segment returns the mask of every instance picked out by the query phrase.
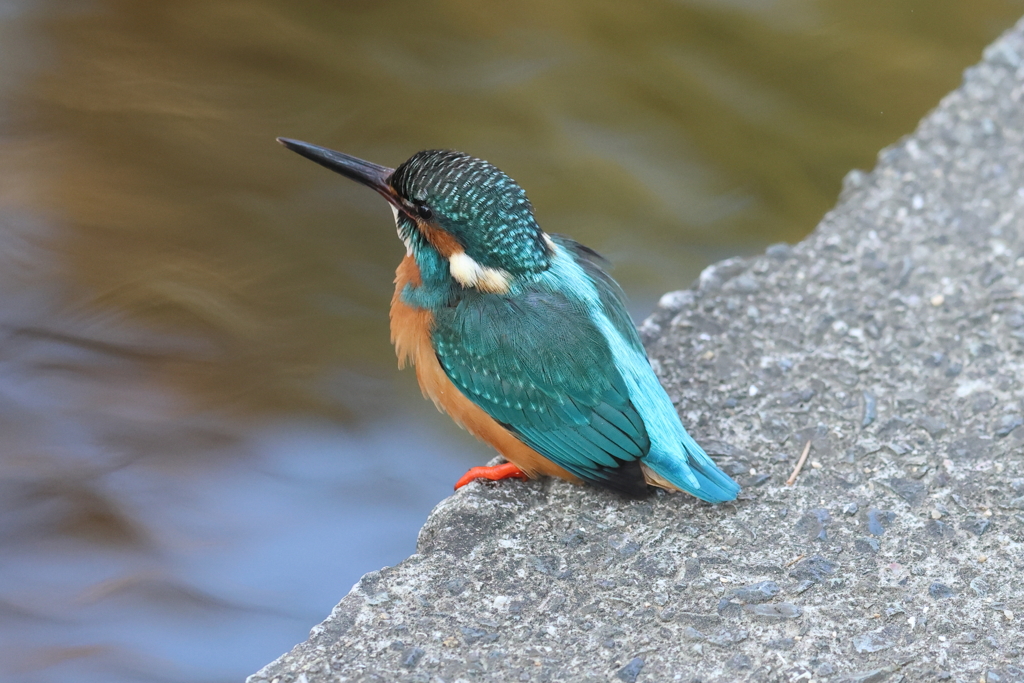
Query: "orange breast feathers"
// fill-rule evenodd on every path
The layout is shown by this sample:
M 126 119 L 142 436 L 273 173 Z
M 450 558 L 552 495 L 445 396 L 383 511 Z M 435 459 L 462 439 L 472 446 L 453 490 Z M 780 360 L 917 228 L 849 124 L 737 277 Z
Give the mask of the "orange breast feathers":
M 396 286 L 390 309 L 391 338 L 395 346 L 400 369 L 410 362 L 415 366 L 417 379 L 424 396 L 432 400 L 439 410 L 448 413 L 457 424 L 497 450 L 501 455 L 532 477 L 543 475 L 555 476 L 578 483 L 578 478 L 545 458 L 522 442 L 461 393 L 447 377 L 434 352 L 430 337 L 433 321 L 430 311 L 410 307 L 401 300 L 401 292 L 408 283 L 418 287 L 422 282 L 419 270 L 412 256 L 406 256 L 397 269 L 395 282 Z

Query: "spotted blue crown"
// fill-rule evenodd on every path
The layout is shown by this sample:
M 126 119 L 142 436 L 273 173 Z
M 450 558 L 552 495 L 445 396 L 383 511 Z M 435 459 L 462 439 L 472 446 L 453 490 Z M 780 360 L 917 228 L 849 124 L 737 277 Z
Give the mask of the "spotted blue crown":
M 438 224 L 457 239 L 470 257 L 483 266 L 501 269 L 516 275 L 542 272 L 548 268 L 551 255 L 525 192 L 512 178 L 488 162 L 457 151 L 429 150 L 417 153 L 396 169 L 389 182 L 398 193 L 412 202 L 427 206 Z

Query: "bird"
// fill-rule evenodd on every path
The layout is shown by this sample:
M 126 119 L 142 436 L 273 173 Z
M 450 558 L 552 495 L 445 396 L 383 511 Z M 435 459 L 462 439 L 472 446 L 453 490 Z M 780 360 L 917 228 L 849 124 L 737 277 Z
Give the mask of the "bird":
M 740 488 L 686 431 L 672 402 L 658 380 L 626 308 L 624 292 L 608 273 L 599 254 L 568 237 L 542 231 L 525 191 L 516 181 L 487 161 L 453 150 L 421 150 L 394 169 L 320 146 L 288 138 L 277 138 L 287 149 L 378 192 L 390 205 L 405 255 L 397 269 L 390 311 L 390 329 L 400 368 L 413 364 L 422 393 L 459 425 L 493 448 L 507 461 L 501 465 L 471 468 L 456 484 L 457 489 L 477 479 L 530 479 L 545 475 L 606 488 L 630 498 L 645 497 L 653 487 L 683 491 L 712 504 L 735 499 Z

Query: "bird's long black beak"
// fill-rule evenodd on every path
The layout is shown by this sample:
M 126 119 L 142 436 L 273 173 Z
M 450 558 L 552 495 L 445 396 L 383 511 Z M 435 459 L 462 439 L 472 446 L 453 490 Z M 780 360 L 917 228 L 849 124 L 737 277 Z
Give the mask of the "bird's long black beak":
M 323 147 L 292 139 L 278 137 L 277 141 L 292 151 L 329 169 L 375 190 L 397 207 L 402 208 L 400 200 L 388 181 L 395 169 L 379 165 L 336 151 Z

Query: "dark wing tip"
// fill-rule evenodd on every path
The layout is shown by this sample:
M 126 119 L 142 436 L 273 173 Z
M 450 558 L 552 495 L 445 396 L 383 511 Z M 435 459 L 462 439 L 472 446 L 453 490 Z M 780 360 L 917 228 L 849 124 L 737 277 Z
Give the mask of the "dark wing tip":
M 651 488 L 647 483 L 639 460 L 629 460 L 621 463 L 617 468 L 600 468 L 601 473 L 608 477 L 583 477 L 589 483 L 607 489 L 630 499 L 641 499 L 646 497 L 651 493 Z

